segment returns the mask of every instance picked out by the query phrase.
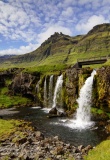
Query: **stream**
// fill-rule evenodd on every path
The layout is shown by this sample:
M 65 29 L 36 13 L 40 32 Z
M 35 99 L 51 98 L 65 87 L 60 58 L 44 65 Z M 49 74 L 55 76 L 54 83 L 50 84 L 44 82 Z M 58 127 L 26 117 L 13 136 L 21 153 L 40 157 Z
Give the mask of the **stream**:
M 51 136 L 59 136 L 60 139 L 65 142 L 68 143 L 75 145 L 75 146 L 82 145 L 86 146 L 89 145 L 95 146 L 107 138 L 107 136 L 103 130 L 104 129 L 100 128 L 96 125 L 92 128 L 85 129 L 81 130 L 76 130 L 78 129 L 71 128 L 67 125 L 64 125 L 63 121 L 65 120 L 66 122 L 66 117 L 65 119 L 63 118 L 48 118 L 48 115 L 47 110 L 44 110 L 39 107 L 34 107 L 30 108 L 26 107 L 28 108 L 23 108 L 9 109 L 9 111 L 5 112 L 8 114 L 3 114 L 3 119 L 20 119 L 32 122 L 32 126 L 34 126 L 36 130 L 40 130 L 44 135 L 48 137 Z M 67 120 L 68 122 L 68 119 Z

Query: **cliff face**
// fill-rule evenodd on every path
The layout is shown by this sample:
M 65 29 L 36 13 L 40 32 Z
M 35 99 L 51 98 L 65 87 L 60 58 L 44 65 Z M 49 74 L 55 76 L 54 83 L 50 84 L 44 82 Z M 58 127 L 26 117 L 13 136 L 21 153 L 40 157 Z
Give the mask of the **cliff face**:
M 50 86 L 50 78 L 52 75 L 42 75 L 38 73 L 30 74 L 22 72 L 23 71 L 18 69 L 14 70 L 14 68 L 12 73 L 12 71 L 8 71 L 3 73 L 1 73 L 2 77 L 0 81 L 0 86 L 1 88 L 6 87 L 6 82 L 8 77 L 9 80 L 9 74 L 11 83 L 9 85 L 7 84 L 9 91 L 6 93 L 11 96 L 21 95 L 22 97 L 26 97 L 31 100 L 31 104 L 33 105 L 38 104 L 42 106 L 48 107 L 52 107 L 53 99 L 54 92 L 56 83 L 58 77 L 61 73 L 53 75 L 53 76 L 52 89 Z M 74 68 L 70 68 L 68 69 L 62 73 L 63 75 L 63 84 L 61 94 L 57 104 L 60 107 L 60 103 L 64 109 L 69 112 L 69 114 L 73 113 L 76 109 L 78 106 L 76 102 L 76 100 L 79 96 L 79 92 L 85 81 L 91 74 L 92 70 L 91 68 L 86 68 L 78 69 Z M 109 66 L 107 67 L 103 67 L 98 70 L 97 69 L 97 73 L 94 78 L 93 91 L 93 96 L 92 107 L 96 109 L 94 110 L 97 112 L 101 111 L 101 113 L 106 114 L 106 117 L 109 116 L 110 108 L 110 68 Z M 45 82 L 46 80 L 46 89 L 44 89 Z M 51 90 L 51 96 L 50 93 L 50 88 Z M 62 100 L 62 103 L 59 101 Z
M 85 80 L 89 77 L 92 71 L 92 69 L 88 68 L 79 69 L 73 68 L 69 68 L 71 69 L 66 70 L 66 74 L 65 77 L 67 78 L 64 78 L 65 88 L 65 103 L 68 109 L 70 110 L 73 109 L 71 110 L 76 110 L 77 105 L 76 100 L 78 98 L 79 94 L 79 92 L 81 88 L 84 84 Z
M 94 103 L 96 107 L 104 110 L 105 111 L 110 112 L 110 67 L 102 67 L 101 69 L 97 70 L 97 76 L 95 77 L 94 86 Z

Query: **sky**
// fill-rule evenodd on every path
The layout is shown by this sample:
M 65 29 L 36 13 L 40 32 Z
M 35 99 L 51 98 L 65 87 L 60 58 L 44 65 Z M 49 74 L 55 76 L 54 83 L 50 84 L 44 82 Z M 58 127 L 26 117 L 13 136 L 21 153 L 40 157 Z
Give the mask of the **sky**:
M 48 38 L 55 32 L 62 32 L 62 33 L 67 35 L 74 36 L 78 35 L 85 34 L 95 26 L 95 25 L 105 23 L 110 23 L 110 0 L 0 0 L 0 56 L 8 54 L 12 55 L 17 54 L 15 55 L 24 54 L 30 52 L 38 48 L 41 44 L 43 42 Z

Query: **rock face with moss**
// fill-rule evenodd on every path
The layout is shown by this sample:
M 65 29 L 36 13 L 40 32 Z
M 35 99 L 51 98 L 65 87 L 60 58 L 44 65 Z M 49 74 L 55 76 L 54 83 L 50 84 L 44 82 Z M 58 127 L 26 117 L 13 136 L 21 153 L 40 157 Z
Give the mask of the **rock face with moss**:
M 79 94 L 79 92 L 85 81 L 87 77 L 89 77 L 92 71 L 92 69 L 88 68 L 78 69 L 74 68 L 70 68 L 66 70 L 65 79 L 64 78 L 65 87 L 64 85 L 65 89 L 65 96 L 64 100 L 68 110 L 75 111 L 77 106 L 76 99 L 78 98 Z
M 94 78 L 93 89 L 93 98 L 92 107 L 100 110 L 100 112 L 107 116 L 105 116 L 105 117 L 109 116 L 110 110 L 110 68 L 109 66 L 107 67 L 103 67 L 97 70 L 97 73 Z M 92 69 L 90 68 L 83 68 L 79 70 L 78 68 L 78 70 L 74 68 L 71 68 L 66 71 L 66 77 L 64 81 L 65 81 L 65 99 L 64 99 L 68 110 L 74 111 L 75 110 L 77 105 L 76 102 L 77 97 L 78 99 L 79 93 L 79 92 L 81 88 L 84 84 L 85 80 L 91 75 Z M 103 117 L 104 119 L 104 116 Z
M 32 74 L 21 71 L 23 70 L 16 69 L 16 72 L 13 68 L 13 73 L 12 71 L 8 71 L 3 73 L 0 73 L 3 75 L 0 82 L 2 83 L 1 88 L 6 87 L 8 87 L 9 91 L 5 93 L 12 96 L 20 96 L 25 97 L 31 100 L 32 105 L 40 105 L 43 107 L 52 107 L 52 101 L 50 106 L 50 101 L 49 92 L 50 92 L 49 88 L 50 78 L 52 75 L 43 75 L 37 72 Z M 63 84 L 61 96 L 63 98 L 59 98 L 62 100 L 62 107 L 71 114 L 71 113 L 75 112 L 75 111 L 77 107 L 76 99 L 78 98 L 79 94 L 79 92 L 85 81 L 91 74 L 92 70 L 91 68 L 87 68 L 77 69 L 72 67 L 66 70 L 67 71 L 62 72 L 63 76 Z M 97 73 L 94 79 L 93 90 L 93 105 L 92 103 L 93 108 L 99 109 L 108 114 L 109 114 L 110 110 L 110 68 L 109 66 L 107 67 L 103 67 L 97 70 Z M 53 76 L 52 97 L 54 93 L 56 83 L 58 76 L 62 73 L 58 72 L 60 73 L 58 73 L 54 75 Z M 44 85 L 46 79 L 46 98 L 44 101 Z M 6 77 L 9 76 L 10 74 L 10 83 L 8 82 Z
M 39 78 L 30 74 L 22 73 L 23 69 L 15 68 L 11 68 L 13 69 L 9 69 L 0 72 L 0 104 L 0 108 L 7 108 L 15 106 L 33 106 L 31 105 L 35 104 L 36 96 L 34 96 L 34 91 L 33 84 L 35 83 L 35 79 Z
M 110 67 L 104 67 L 100 68 L 98 71 L 97 69 L 97 74 L 95 78 L 94 87 L 94 103 L 96 107 L 101 109 L 105 111 L 106 112 L 110 112 Z

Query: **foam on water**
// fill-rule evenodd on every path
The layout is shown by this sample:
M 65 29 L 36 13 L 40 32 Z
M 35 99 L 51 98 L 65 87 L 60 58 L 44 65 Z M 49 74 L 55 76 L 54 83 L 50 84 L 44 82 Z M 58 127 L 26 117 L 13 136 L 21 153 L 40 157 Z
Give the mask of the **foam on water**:
M 46 113 L 50 113 L 48 112 L 52 109 L 50 108 L 45 108 L 41 109 Z
M 39 106 L 35 106 L 37 107 L 32 107 L 32 109 L 38 109 L 42 107 Z
M 68 127 L 72 129 L 82 130 L 83 129 L 87 129 L 93 126 L 94 124 L 95 123 L 91 121 L 91 111 L 90 113 L 91 108 L 92 94 L 92 89 L 94 74 L 95 76 L 96 72 L 95 69 L 91 74 L 91 75 L 92 76 L 88 77 L 80 91 L 79 98 L 77 100 L 78 104 L 78 108 L 76 112 L 76 118 L 70 119 L 60 119 L 58 123 L 57 124 L 58 125 L 63 125 Z M 53 124 L 54 124 L 54 122 L 52 122 Z M 55 125 L 56 123 L 55 121 Z

